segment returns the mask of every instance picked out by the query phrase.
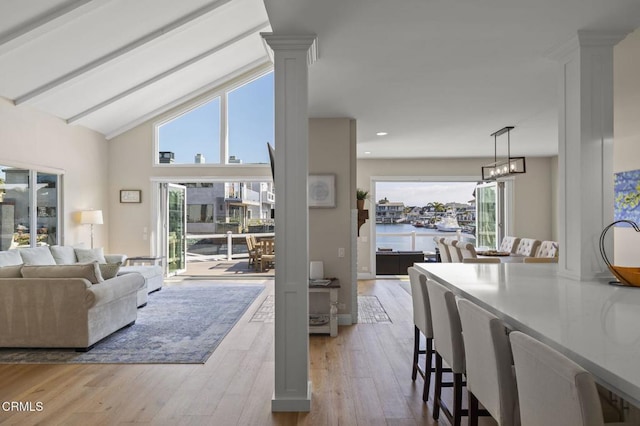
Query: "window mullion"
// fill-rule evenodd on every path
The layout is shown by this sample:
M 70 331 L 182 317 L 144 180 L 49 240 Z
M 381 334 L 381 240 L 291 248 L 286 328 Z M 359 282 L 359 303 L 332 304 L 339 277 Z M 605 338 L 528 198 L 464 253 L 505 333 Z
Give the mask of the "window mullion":
M 227 119 L 228 115 L 227 106 L 227 92 L 224 92 L 220 97 L 220 164 L 228 164 L 228 124 Z

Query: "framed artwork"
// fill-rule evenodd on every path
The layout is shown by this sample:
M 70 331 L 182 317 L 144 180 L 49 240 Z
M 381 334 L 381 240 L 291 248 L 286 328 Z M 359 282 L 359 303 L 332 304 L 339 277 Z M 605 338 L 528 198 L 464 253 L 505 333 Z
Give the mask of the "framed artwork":
M 308 206 L 312 208 L 335 208 L 336 206 L 335 174 L 316 174 L 308 176 Z
M 619 220 L 624 219 L 631 220 L 637 223 L 640 222 L 640 170 L 635 170 L 615 173 L 614 190 L 615 203 L 614 210 L 614 220 Z
M 120 202 L 123 203 L 141 203 L 141 190 L 120 190 Z

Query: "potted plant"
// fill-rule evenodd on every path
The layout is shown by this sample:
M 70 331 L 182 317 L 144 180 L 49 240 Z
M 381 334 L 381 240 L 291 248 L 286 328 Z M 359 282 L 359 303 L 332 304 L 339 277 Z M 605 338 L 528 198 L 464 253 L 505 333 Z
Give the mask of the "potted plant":
M 357 205 L 358 210 L 363 210 L 364 208 L 364 201 L 368 199 L 369 195 L 369 191 L 360 189 L 357 189 L 356 193 Z

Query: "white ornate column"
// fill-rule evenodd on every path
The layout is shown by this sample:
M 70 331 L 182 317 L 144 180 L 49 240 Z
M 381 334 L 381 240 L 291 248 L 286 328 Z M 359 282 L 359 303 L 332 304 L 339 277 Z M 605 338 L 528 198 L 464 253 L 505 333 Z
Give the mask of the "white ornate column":
M 613 47 L 626 36 L 627 32 L 586 32 L 580 31 L 575 38 L 554 52 L 551 57 L 559 62 L 559 152 L 558 169 L 559 243 L 560 248 L 559 273 L 575 279 L 589 279 L 605 273 L 606 268 L 600 257 L 598 240 L 602 229 L 613 220 Z
M 275 388 L 272 404 L 272 411 L 310 411 L 311 401 L 311 384 L 309 380 L 308 289 L 309 262 L 308 245 L 308 216 L 307 193 L 308 155 L 308 65 L 315 60 L 316 35 L 279 35 L 270 33 L 262 35 L 274 53 L 275 105 L 275 190 L 276 201 L 275 222 L 275 239 L 277 258 L 275 281 Z

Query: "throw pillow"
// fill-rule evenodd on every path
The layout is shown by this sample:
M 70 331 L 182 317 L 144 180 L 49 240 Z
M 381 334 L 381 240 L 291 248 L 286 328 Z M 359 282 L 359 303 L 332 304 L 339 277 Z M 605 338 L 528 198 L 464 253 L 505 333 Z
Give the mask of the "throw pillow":
M 19 250 L 11 250 L 7 251 L 0 251 L 0 266 L 22 265 L 23 261 L 21 256 Z
M 56 265 L 56 262 L 48 246 L 42 246 L 38 247 L 19 249 L 20 254 L 25 265 Z
M 103 281 L 97 261 L 91 263 L 83 264 L 46 266 L 40 265 L 27 265 L 23 266 L 21 271 L 24 278 L 85 278 L 93 284 L 97 284 Z
M 105 263 L 99 264 L 100 271 L 103 279 L 106 280 L 113 278 L 116 276 L 120 268 L 121 264 L 121 262 L 117 262 L 119 263 Z
M 68 246 L 61 246 L 55 245 L 49 247 L 52 255 L 58 265 L 73 264 L 77 263 L 74 247 Z
M 78 263 L 88 263 L 96 261 L 99 263 L 107 263 L 104 254 L 103 248 L 88 249 L 76 248 L 74 250 L 77 257 Z
M 22 278 L 21 271 L 22 265 L 11 265 L 13 266 L 8 266 L 0 267 L 0 278 Z

